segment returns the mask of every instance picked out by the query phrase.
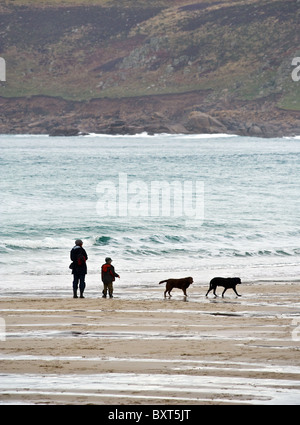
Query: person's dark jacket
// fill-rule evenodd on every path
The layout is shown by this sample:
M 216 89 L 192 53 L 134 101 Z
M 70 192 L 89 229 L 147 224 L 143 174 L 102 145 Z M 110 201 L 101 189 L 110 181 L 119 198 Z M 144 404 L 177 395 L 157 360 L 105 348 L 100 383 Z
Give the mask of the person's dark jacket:
M 84 248 L 80 246 L 76 245 L 75 245 L 70 252 L 70 258 L 74 265 L 72 270 L 72 274 L 83 275 L 83 274 L 87 274 L 87 268 L 86 261 L 88 258 L 88 256 Z M 85 261 L 81 261 L 82 263 L 80 266 L 78 262 L 79 257 L 82 258 L 82 255 L 85 259 Z
M 101 275 L 102 281 L 104 284 L 108 284 L 114 281 L 115 281 L 115 277 L 119 277 L 119 275 L 115 272 L 114 268 L 115 267 L 110 264 L 106 263 L 102 265 L 101 270 Z

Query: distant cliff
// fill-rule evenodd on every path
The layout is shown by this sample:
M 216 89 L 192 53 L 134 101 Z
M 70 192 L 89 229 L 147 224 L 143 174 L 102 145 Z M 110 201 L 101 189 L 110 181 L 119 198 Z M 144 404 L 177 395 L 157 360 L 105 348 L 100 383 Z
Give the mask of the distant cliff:
M 139 0 L 91 0 L 39 1 L 37 6 L 32 0 L 6 0 L 0 4 L 0 56 L 6 60 L 6 82 L 0 82 L 0 133 L 30 133 L 75 134 L 79 132 L 100 132 L 114 134 L 136 133 L 140 131 L 182 133 L 222 132 L 269 137 L 300 134 L 300 83 L 292 79 L 292 59 L 300 56 L 299 37 L 299 16 L 300 2 L 296 0 L 236 0 L 232 1 L 168 0 L 147 1 Z

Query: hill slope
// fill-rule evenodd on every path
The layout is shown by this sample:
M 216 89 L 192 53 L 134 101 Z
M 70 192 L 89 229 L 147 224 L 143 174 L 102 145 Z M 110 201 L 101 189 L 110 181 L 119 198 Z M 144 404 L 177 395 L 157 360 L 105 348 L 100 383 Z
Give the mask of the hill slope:
M 265 136 L 300 133 L 300 84 L 291 80 L 292 59 L 299 56 L 299 2 L 295 0 L 249 0 L 221 1 L 181 0 L 135 1 L 92 0 L 87 3 L 82 0 L 49 1 L 7 0 L 0 7 L 0 54 L 7 62 L 7 81 L 0 86 L 1 123 L 0 132 L 51 132 L 62 127 L 91 132 L 135 132 L 140 130 L 182 132 L 224 131 Z

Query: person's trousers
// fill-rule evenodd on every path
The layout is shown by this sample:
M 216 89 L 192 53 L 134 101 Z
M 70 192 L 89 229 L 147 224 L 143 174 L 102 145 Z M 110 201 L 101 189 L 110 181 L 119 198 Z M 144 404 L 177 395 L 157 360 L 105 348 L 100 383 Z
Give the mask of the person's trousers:
M 85 284 L 85 274 L 83 274 L 79 275 L 75 273 L 74 275 L 73 284 L 73 289 L 74 295 L 77 294 L 78 286 L 79 283 L 80 294 L 82 295 L 84 291 L 86 285 Z
M 104 287 L 103 291 L 103 295 L 106 296 L 107 296 L 107 292 L 108 292 L 110 297 L 111 296 L 113 295 L 113 283 L 111 282 L 107 283 L 103 283 L 103 287 Z

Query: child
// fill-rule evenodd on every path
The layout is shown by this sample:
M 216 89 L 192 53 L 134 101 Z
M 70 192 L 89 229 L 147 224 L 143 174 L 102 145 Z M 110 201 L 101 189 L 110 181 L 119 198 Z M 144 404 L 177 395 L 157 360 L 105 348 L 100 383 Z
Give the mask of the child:
M 102 265 L 101 270 L 101 275 L 102 281 L 104 285 L 103 294 L 102 298 L 106 298 L 107 296 L 107 290 L 109 293 L 109 297 L 113 299 L 113 281 L 115 281 L 115 277 L 121 278 L 120 277 L 115 271 L 114 268 L 111 263 L 112 259 L 108 257 L 106 258 L 105 259 L 105 264 Z

